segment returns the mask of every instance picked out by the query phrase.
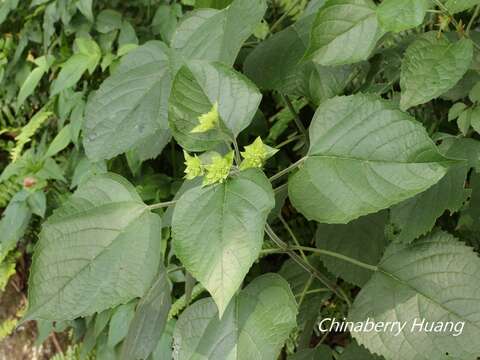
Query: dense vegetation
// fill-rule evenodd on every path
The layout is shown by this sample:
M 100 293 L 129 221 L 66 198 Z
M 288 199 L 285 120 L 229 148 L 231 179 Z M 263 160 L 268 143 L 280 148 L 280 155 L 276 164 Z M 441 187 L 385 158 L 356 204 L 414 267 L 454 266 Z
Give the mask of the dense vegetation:
M 0 292 L 11 282 L 28 297 L 27 305 L 0 325 L 0 339 L 9 335 L 19 323 L 36 320 L 40 342 L 52 332 L 68 332 L 72 345 L 61 359 L 235 359 L 250 360 L 301 359 L 474 360 L 480 356 L 480 43 L 480 0 L 127 0 L 0 0 L 0 222 Z M 363 322 L 415 321 L 464 323 L 460 335 L 447 331 L 410 331 L 408 326 L 398 332 L 325 330 L 318 325 L 326 318 Z

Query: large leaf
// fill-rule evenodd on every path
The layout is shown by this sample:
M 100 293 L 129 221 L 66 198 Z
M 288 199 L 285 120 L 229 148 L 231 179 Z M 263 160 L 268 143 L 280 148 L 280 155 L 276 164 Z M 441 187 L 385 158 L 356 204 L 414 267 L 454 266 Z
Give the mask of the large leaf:
M 93 314 L 143 295 L 149 287 L 157 271 L 160 258 L 160 218 L 155 214 L 151 213 L 130 184 L 118 175 L 107 174 L 94 177 L 79 187 L 72 197 L 44 223 L 34 254 L 29 284 L 29 308 L 27 319 L 65 320 Z
M 438 231 L 409 245 L 394 243 L 388 247 L 382 260 L 378 266 L 378 270 L 356 298 L 350 313 L 350 321 L 364 321 L 368 318 L 373 322 L 398 321 L 406 324 L 402 331 L 386 331 L 354 332 L 354 337 L 371 351 L 382 355 L 391 360 L 449 359 L 472 360 L 480 353 L 480 344 L 477 340 L 480 336 L 480 262 L 473 250 L 446 233 Z M 419 331 L 419 327 L 411 328 L 415 324 L 423 321 L 441 323 L 454 322 L 454 329 L 431 331 Z M 460 334 L 461 322 L 464 322 L 463 330 Z
M 128 333 L 123 345 L 121 359 L 129 360 L 146 359 L 154 350 L 161 338 L 166 326 L 168 314 L 171 304 L 170 285 L 167 276 L 166 270 L 162 264 L 157 278 L 147 293 L 140 301 L 138 305 L 132 322 L 129 328 Z
M 153 141 L 151 137 L 160 138 L 169 138 L 168 120 L 168 100 L 171 88 L 172 54 L 165 44 L 157 41 L 152 41 L 132 51 L 124 57 L 113 75 L 103 82 L 99 89 L 89 100 L 86 109 L 84 139 L 85 150 L 89 158 L 95 161 L 111 158 L 121 153 L 140 147 L 146 142 Z M 161 141 L 158 145 L 156 156 L 161 150 L 167 141 Z
M 473 44 L 471 40 L 465 38 L 455 42 L 451 42 L 444 36 L 438 37 L 437 32 L 429 32 L 422 35 L 409 46 L 405 52 L 405 56 L 402 62 L 400 84 L 402 90 L 400 103 L 402 109 L 407 109 L 413 106 L 425 103 L 441 95 L 454 86 L 468 70 L 472 60 L 473 52 Z
M 378 25 L 376 13 L 376 5 L 370 0 L 328 0 L 318 13 L 312 28 L 309 48 L 306 54 L 307 57 L 311 58 L 316 62 L 322 65 L 338 65 L 358 62 L 367 59 L 375 46 L 382 33 Z
M 286 281 L 276 274 L 267 274 L 257 278 L 244 289 L 234 298 L 220 320 L 217 308 L 211 298 L 201 300 L 186 309 L 177 322 L 174 334 L 174 360 L 276 360 L 291 330 L 295 327 L 296 303 L 292 293 Z
M 361 261 L 373 265 L 377 265 L 382 256 L 387 243 L 385 235 L 385 226 L 387 218 L 385 211 L 359 218 L 345 225 L 341 225 L 319 224 L 316 235 L 316 244 L 318 248 L 335 252 Z M 372 272 L 341 260 L 327 256 L 321 256 L 322 261 L 330 272 L 355 285 L 362 286 L 371 278 Z
M 453 14 L 472 8 L 476 5 L 480 4 L 480 0 L 445 0 L 445 5 L 449 11 L 449 12 Z
M 256 84 L 263 89 L 279 89 L 283 88 L 285 79 L 290 73 L 295 72 L 295 68 L 302 58 L 308 46 L 310 31 L 315 17 L 315 13 L 302 19 L 285 29 L 274 34 L 258 45 L 249 55 L 246 59 L 244 64 L 245 74 L 255 81 Z
M 292 204 L 309 219 L 327 223 L 346 223 L 360 216 L 381 210 L 415 195 L 425 190 L 440 180 L 446 172 L 446 168 L 440 163 L 445 160 L 440 154 L 422 126 L 407 114 L 397 110 L 393 104 L 371 96 L 359 94 L 354 96 L 338 97 L 323 102 L 315 113 L 310 129 L 311 144 L 307 158 L 298 172 L 289 179 L 289 193 Z
M 311 61 L 301 62 L 302 58 L 308 46 L 310 30 L 316 14 L 310 14 L 289 27 L 275 34 L 259 44 L 249 55 L 245 61 L 244 66 L 245 74 L 251 78 L 262 89 L 279 91 L 292 96 L 305 96 L 316 104 L 331 97 L 341 94 L 351 76 L 352 69 L 349 65 L 330 67 L 319 65 Z
M 378 19 L 381 26 L 384 30 L 389 31 L 399 32 L 418 26 L 422 24 L 427 10 L 428 10 L 431 0 L 385 0 L 379 5 L 377 12 Z
M 262 19 L 267 7 L 265 0 L 235 0 L 232 4 L 223 10 L 205 9 L 194 11 L 181 22 L 173 36 L 172 43 L 172 48 L 178 50 L 181 55 L 190 60 L 202 60 L 219 61 L 229 65 L 233 64 L 243 43 L 253 32 L 256 26 Z
M 175 207 L 172 223 L 173 247 L 177 256 L 193 276 L 201 282 L 210 293 L 218 306 L 220 315 L 224 312 L 230 300 L 240 286 L 250 267 L 257 258 L 262 246 L 265 222 L 268 214 L 274 206 L 274 196 L 271 185 L 263 174 L 257 170 L 247 170 L 221 184 L 207 187 L 197 187 L 187 191 L 178 201 Z
M 250 124 L 256 112 L 262 96 L 253 83 L 241 74 L 218 62 L 192 61 L 179 70 L 173 82 L 169 105 L 169 120 L 174 138 L 186 149 L 192 151 L 202 151 L 211 149 L 220 144 L 224 144 L 225 140 L 236 136 Z M 216 103 L 222 126 L 202 133 L 191 133 L 192 129 L 198 125 L 200 116 L 210 111 Z

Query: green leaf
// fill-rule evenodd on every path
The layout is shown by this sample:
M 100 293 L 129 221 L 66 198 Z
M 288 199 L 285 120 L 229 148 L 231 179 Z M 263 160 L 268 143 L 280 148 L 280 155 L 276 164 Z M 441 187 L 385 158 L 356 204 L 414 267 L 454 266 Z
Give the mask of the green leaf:
M 480 82 L 479 82 L 470 90 L 469 95 L 469 97 L 472 102 L 480 102 Z
M 438 37 L 436 32 L 427 32 L 416 39 L 406 50 L 401 69 L 400 85 L 402 90 L 400 104 L 402 109 L 407 109 L 413 106 L 425 103 L 441 95 L 453 87 L 462 77 L 468 70 L 472 60 L 473 52 L 473 44 L 471 40 L 465 38 L 455 42 L 451 42 L 444 36 Z
M 163 41 L 169 44 L 175 31 L 177 24 L 177 17 L 181 15 L 181 4 L 173 4 L 171 5 L 160 5 L 157 9 L 153 18 L 151 26 L 154 34 L 157 35 L 161 35 Z
M 225 140 L 236 136 L 250 124 L 259 106 L 262 96 L 254 84 L 241 74 L 218 62 L 192 61 L 179 70 L 173 82 L 172 91 L 169 102 L 169 120 L 173 135 L 183 148 L 190 151 L 203 151 L 212 149 L 219 144 L 223 144 Z M 216 107 L 219 118 L 220 124 L 207 131 L 194 132 L 206 114 L 212 114 Z
M 68 124 L 62 128 L 51 142 L 45 155 L 45 157 L 51 157 L 55 155 L 66 148 L 70 143 L 71 141 L 71 126 L 72 125 Z
M 470 128 L 472 119 L 472 110 L 473 109 L 469 108 L 462 112 L 461 112 L 457 119 L 457 125 L 460 131 L 463 136 L 466 136 Z
M 109 33 L 115 30 L 119 30 L 122 25 L 122 16 L 119 12 L 109 9 L 100 12 L 97 18 L 96 25 L 97 31 L 104 34 Z
M 468 193 L 464 187 L 465 182 L 469 167 L 462 163 L 450 168 L 445 176 L 436 184 L 424 192 L 391 208 L 391 221 L 400 232 L 395 237 L 396 240 L 402 242 L 410 242 L 422 235 L 424 235 L 433 228 L 437 219 L 447 210 L 451 213 L 458 211 L 466 200 Z M 445 155 L 449 156 L 448 151 Z
M 51 90 L 51 96 L 55 95 L 66 89 L 75 85 L 80 79 L 87 69 L 91 75 L 101 60 L 101 51 L 99 46 L 94 40 L 83 38 L 77 38 L 75 42 L 78 52 L 68 59 L 62 66 L 62 68 L 56 80 L 53 82 Z
M 385 212 L 381 212 L 359 218 L 345 225 L 339 225 L 319 224 L 317 229 L 316 238 L 316 246 L 321 249 L 335 252 L 371 265 L 377 265 L 383 254 L 387 241 L 385 235 L 385 228 L 387 217 Z M 322 256 L 321 259 L 323 263 L 330 272 L 353 284 L 361 287 L 371 278 L 372 272 L 347 262 L 328 256 Z
M 25 191 L 23 191 L 16 194 L 11 200 L 4 212 L 0 221 L 0 263 L 7 254 L 11 250 L 15 247 L 17 243 L 24 234 L 26 230 L 31 217 L 32 213 L 27 204 L 26 199 L 28 195 Z
M 313 61 L 321 65 L 338 65 L 354 63 L 367 59 L 370 55 L 379 39 L 383 33 L 378 24 L 376 13 L 376 5 L 370 0 L 329 0 L 320 9 L 314 22 L 311 33 L 310 44 L 305 56 L 313 59 Z
M 121 305 L 117 307 L 114 311 L 110 321 L 108 335 L 108 346 L 112 349 L 124 339 L 127 334 L 130 324 L 134 318 L 135 310 L 135 302 L 129 302 L 131 303 Z
M 159 341 L 165 329 L 168 314 L 171 304 L 170 286 L 165 268 L 162 265 L 155 281 L 147 293 L 140 301 L 138 305 L 132 322 L 129 328 L 128 333 L 123 345 L 121 359 L 127 360 L 138 359 L 146 359 L 153 352 Z
M 43 76 L 48 70 L 54 61 L 54 57 L 50 55 L 46 55 L 38 58 L 33 61 L 37 66 L 27 77 L 20 88 L 19 93 L 17 99 L 17 107 L 23 104 L 26 99 L 32 94 Z
M 381 27 L 386 31 L 400 32 L 412 28 L 416 27 L 422 24 L 427 11 L 430 5 L 430 0 L 384 0 L 379 6 L 377 12 L 377 16 Z
M 160 258 L 160 220 L 158 216 L 151 213 L 130 184 L 120 176 L 111 173 L 94 177 L 82 185 L 62 207 L 56 210 L 43 225 L 39 240 L 35 248 L 29 284 L 29 304 L 28 319 L 67 320 L 89 315 L 129 301 L 134 298 L 143 296 L 152 282 L 157 271 Z
M 43 218 L 45 214 L 47 205 L 46 202 L 46 196 L 44 191 L 43 190 L 39 190 L 32 193 L 28 195 L 27 202 L 29 207 L 33 214 L 37 215 Z
M 310 126 L 310 137 L 311 143 L 307 158 L 298 172 L 289 179 L 289 195 L 293 205 L 309 219 L 327 223 L 346 223 L 356 218 L 391 206 L 424 191 L 441 179 L 447 170 L 442 163 L 447 160 L 441 156 L 421 124 L 407 114 L 397 110 L 393 104 L 369 95 L 358 94 L 353 96 L 337 97 L 323 102 L 317 110 Z
M 132 51 L 122 59 L 114 74 L 101 84 L 99 89 L 88 101 L 86 110 L 84 136 L 83 142 L 87 156 L 94 161 L 109 159 L 119 154 L 132 149 L 141 150 L 145 144 L 151 141 L 155 144 L 158 139 L 167 138 L 159 142 L 152 155 L 159 154 L 170 138 L 170 133 L 168 127 L 168 112 L 167 107 L 171 86 L 171 53 L 164 43 L 152 40 Z
M 0 25 L 6 20 L 10 12 L 14 10 L 18 7 L 19 1 L 20 0 L 4 0 L 0 5 Z
M 261 88 L 267 90 L 276 90 L 292 96 L 305 96 L 316 104 L 331 97 L 341 94 L 350 78 L 352 70 L 350 66 L 327 67 L 316 64 L 311 61 L 300 62 L 308 46 L 310 30 L 316 14 L 311 14 L 283 30 L 274 34 L 254 48 L 245 60 L 244 67 L 245 74 L 249 77 Z
M 261 42 L 247 57 L 244 64 L 244 72 L 249 77 L 261 88 L 267 90 L 278 90 L 283 88 L 285 80 L 294 70 L 302 58 L 308 46 L 310 30 L 316 15 L 310 15 L 283 30 L 273 34 L 266 40 Z
M 95 21 L 94 20 L 94 17 L 92 9 L 92 6 L 93 0 L 80 0 L 76 2 L 76 6 L 81 13 L 91 22 Z
M 450 13 L 455 14 L 474 7 L 476 5 L 480 4 L 480 0 L 446 0 L 445 5 L 449 11 Z
M 448 115 L 448 121 L 451 121 L 459 117 L 459 116 L 467 107 L 467 105 L 463 103 L 459 102 L 461 103 L 455 103 L 450 109 Z
M 387 331 L 354 332 L 353 336 L 371 351 L 382 355 L 391 360 L 446 359 L 472 360 L 480 353 L 480 344 L 477 340 L 480 336 L 480 261 L 476 253 L 448 233 L 437 231 L 432 234 L 409 245 L 393 243 L 388 247 L 377 271 L 356 298 L 349 314 L 349 321 L 364 321 L 368 318 L 373 322 L 390 321 L 406 322 L 404 329 L 397 334 L 398 329 Z M 465 322 L 461 335 L 457 335 L 459 328 L 433 332 L 419 331 L 418 326 L 412 329 L 415 322 L 419 323 L 424 319 L 428 323 Z
M 474 130 L 478 133 L 480 133 L 480 106 L 477 106 L 475 107 L 466 111 L 467 112 L 468 111 L 470 116 L 470 124 Z
M 291 330 L 295 327 L 296 307 L 296 302 L 286 281 L 276 274 L 265 274 L 255 279 L 233 299 L 221 318 L 215 305 L 211 298 L 199 300 L 184 311 L 177 322 L 174 334 L 174 351 L 176 360 L 198 359 L 207 360 L 276 360 Z
M 210 293 L 218 306 L 220 315 L 223 314 L 230 300 L 240 286 L 245 276 L 253 263 L 257 258 L 262 246 L 265 222 L 268 214 L 274 206 L 274 195 L 270 184 L 267 179 L 260 171 L 251 169 L 245 171 L 221 184 L 208 187 L 196 187 L 185 192 L 175 206 L 172 223 L 173 247 L 176 255 L 190 272 Z
M 266 0 L 234 0 L 232 4 L 223 10 L 205 9 L 194 11 L 181 22 L 174 33 L 171 44 L 172 48 L 178 51 L 185 59 L 194 60 L 202 60 L 219 61 L 228 65 L 233 64 L 242 45 L 253 32 L 259 22 L 263 19 L 267 7 Z

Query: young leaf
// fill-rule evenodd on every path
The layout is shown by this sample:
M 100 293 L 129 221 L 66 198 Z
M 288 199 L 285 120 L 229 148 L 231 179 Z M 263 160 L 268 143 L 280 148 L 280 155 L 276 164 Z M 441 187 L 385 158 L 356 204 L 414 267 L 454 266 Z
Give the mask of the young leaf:
M 358 94 L 351 96 L 333 98 L 322 103 L 315 113 L 310 129 L 310 137 L 311 145 L 306 160 L 289 180 L 289 194 L 293 205 L 309 219 L 327 223 L 346 223 L 360 216 L 375 212 L 407 199 L 425 190 L 440 180 L 446 172 L 446 167 L 441 163 L 447 160 L 442 157 L 422 126 L 407 114 L 397 110 L 393 104 L 369 95 Z
M 265 274 L 255 279 L 233 299 L 221 318 L 214 302 L 211 298 L 199 300 L 184 311 L 177 322 L 174 333 L 174 350 L 177 360 L 199 359 L 218 360 L 230 359 L 235 360 L 276 360 L 291 331 L 296 325 L 295 319 L 298 306 L 286 281 L 276 274 Z
M 51 157 L 55 155 L 66 148 L 70 143 L 71 141 L 71 126 L 72 125 L 68 124 L 67 125 L 63 127 L 51 142 L 45 155 L 45 157 Z
M 480 352 L 480 344 L 477 340 L 480 335 L 480 261 L 477 254 L 464 244 L 445 232 L 437 231 L 430 235 L 409 245 L 393 243 L 389 246 L 375 273 L 356 298 L 349 314 L 349 321 L 364 321 L 368 318 L 376 322 L 387 321 L 396 321 L 405 322 L 406 326 L 399 333 L 390 331 L 382 332 L 373 331 L 357 332 L 353 334 L 357 341 L 371 351 L 392 360 L 435 359 L 446 359 L 446 354 L 453 359 L 474 359 Z M 419 326 L 411 327 L 424 321 L 430 323 L 465 322 L 461 335 L 454 336 L 459 328 L 442 331 L 419 331 Z
M 378 25 L 376 13 L 376 5 L 370 0 L 327 0 L 324 6 L 320 8 L 313 25 L 311 33 L 310 44 L 305 56 L 322 65 L 338 65 L 354 63 L 367 59 L 374 48 L 377 42 L 383 33 Z
M 80 79 L 84 73 L 87 70 L 92 74 L 101 59 L 101 51 L 98 45 L 94 40 L 83 38 L 77 38 L 75 43 L 79 51 L 76 53 L 63 64 L 57 79 L 52 83 L 51 96 L 55 95 L 66 89 L 75 85 Z
M 422 35 L 409 46 L 405 52 L 405 56 L 402 62 L 400 84 L 402 91 L 400 104 L 402 109 L 405 110 L 413 106 L 425 103 L 441 95 L 454 86 L 468 70 L 473 57 L 473 44 L 471 40 L 465 38 L 455 42 L 451 42 L 444 36 L 438 37 L 436 32 L 429 32 Z
M 29 308 L 26 319 L 67 320 L 89 315 L 129 301 L 134 298 L 143 296 L 150 285 L 156 273 L 160 259 L 160 246 L 159 235 L 161 226 L 159 217 L 149 211 L 147 206 L 141 202 L 132 185 L 118 175 L 107 174 L 94 177 L 81 186 L 63 206 L 54 212 L 43 225 L 42 231 L 34 253 L 31 275 L 29 281 Z
M 42 56 L 34 60 L 34 62 L 37 66 L 28 76 L 25 80 L 20 89 L 17 99 L 17 107 L 21 106 L 27 98 L 29 96 L 32 94 L 43 76 L 48 70 L 54 61 L 54 57 L 50 55 Z
M 377 12 L 378 19 L 381 26 L 385 31 L 401 32 L 418 26 L 422 24 L 430 4 L 431 0 L 384 0 L 379 6 Z
M 194 60 L 201 60 L 218 61 L 231 66 L 234 62 L 240 49 L 244 42 L 253 32 L 258 23 L 262 20 L 267 7 L 265 0 L 235 0 L 228 8 L 219 11 L 211 9 L 197 10 L 188 16 L 180 23 L 175 32 L 171 44 L 172 48 L 178 51 L 185 59 Z
M 223 314 L 230 300 L 240 286 L 246 274 L 258 256 L 263 242 L 264 227 L 267 215 L 274 206 L 274 195 L 270 184 L 266 178 L 260 171 L 254 169 L 245 171 L 221 184 L 209 187 L 197 187 L 189 190 L 178 200 L 173 214 L 172 227 L 173 247 L 176 255 L 189 272 L 209 291 L 219 308 L 219 315 Z
M 387 217 L 386 211 L 359 218 L 345 225 L 339 225 L 319 224 L 316 233 L 316 246 L 321 249 L 335 252 L 375 266 L 377 265 L 383 254 L 387 241 L 385 235 L 385 228 Z M 355 285 L 362 286 L 371 278 L 372 272 L 336 258 L 326 256 L 322 256 L 321 259 L 323 263 L 330 272 Z
M 460 103 L 455 103 L 450 109 L 448 113 L 448 121 L 451 121 L 459 117 L 459 116 L 467 107 L 467 105 L 463 103 L 459 102 Z
M 171 78 L 172 56 L 170 50 L 162 43 L 155 40 L 137 48 L 124 57 L 113 75 L 103 82 L 99 89 L 88 101 L 86 110 L 84 135 L 83 142 L 87 156 L 94 161 L 109 159 L 123 152 L 133 149 L 142 148 L 152 137 L 156 140 L 165 136 L 167 141 L 161 141 L 153 152 L 159 154 L 170 138 L 167 107 L 171 86 Z
M 236 136 L 250 124 L 260 103 L 262 96 L 254 84 L 241 74 L 218 62 L 214 63 L 202 61 L 191 61 L 180 69 L 175 77 L 169 102 L 169 120 L 173 135 L 183 148 L 189 151 L 200 151 L 211 150 L 216 146 L 224 143 L 226 139 Z M 213 126 L 213 122 L 219 121 L 219 125 Z M 200 121 L 210 126 L 204 127 Z

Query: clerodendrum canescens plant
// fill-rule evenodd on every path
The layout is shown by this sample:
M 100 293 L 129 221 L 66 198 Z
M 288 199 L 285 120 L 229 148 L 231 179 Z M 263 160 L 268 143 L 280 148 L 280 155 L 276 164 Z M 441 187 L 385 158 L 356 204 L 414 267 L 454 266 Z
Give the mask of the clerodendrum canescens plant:
M 480 358 L 480 25 L 480 0 L 130 0 L 24 1 L 0 0 L 0 167 L 0 208 L 4 209 L 0 225 L 0 293 L 14 276 L 17 282 L 27 279 L 28 300 L 17 321 L 37 320 L 40 339 L 52 332 L 69 329 L 77 358 L 137 360 L 277 360 L 374 360 L 475 360 Z M 337 321 L 348 328 L 324 327 Z M 364 324 L 379 325 L 372 331 Z

